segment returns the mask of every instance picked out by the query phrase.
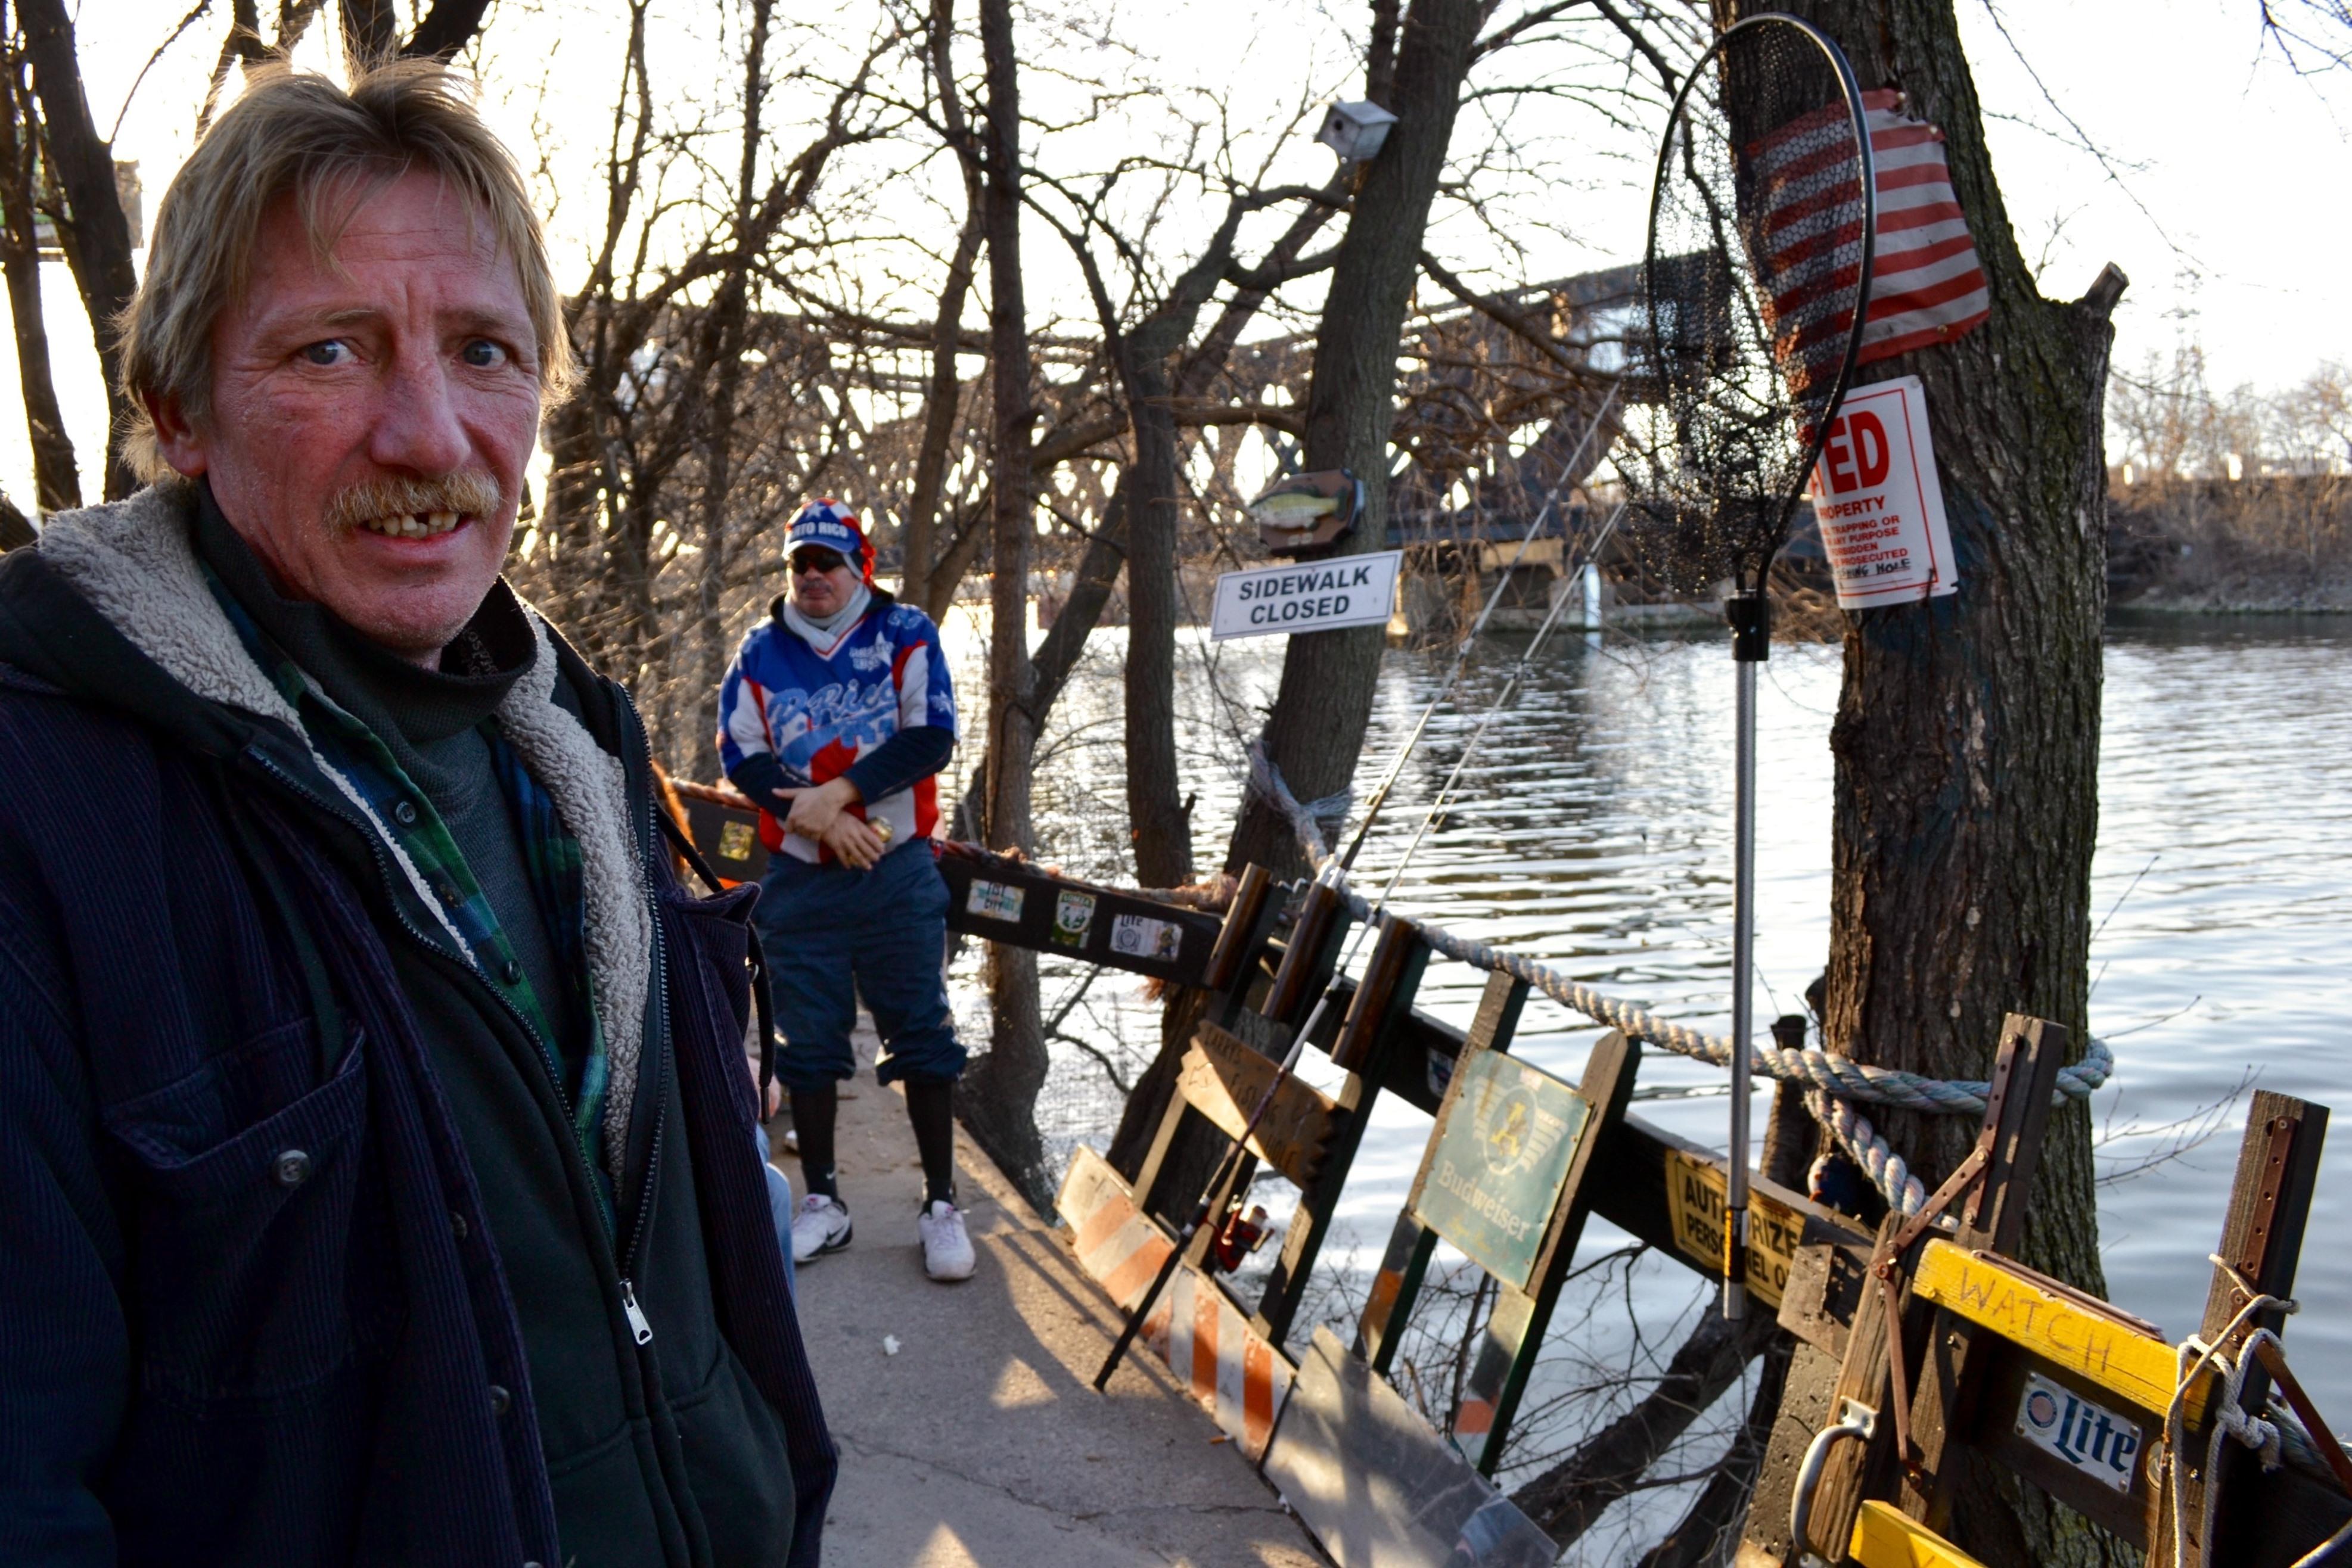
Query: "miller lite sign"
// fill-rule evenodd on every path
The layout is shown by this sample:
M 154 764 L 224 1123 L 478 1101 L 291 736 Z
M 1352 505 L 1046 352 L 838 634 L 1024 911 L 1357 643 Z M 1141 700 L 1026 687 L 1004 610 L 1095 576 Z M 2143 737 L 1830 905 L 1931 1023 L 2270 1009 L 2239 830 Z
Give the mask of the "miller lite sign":
M 2084 1474 L 2121 1493 L 2130 1492 L 2141 1447 L 2140 1427 L 2132 1422 L 2035 1374 L 2028 1373 L 2015 1423 L 2015 1433 Z

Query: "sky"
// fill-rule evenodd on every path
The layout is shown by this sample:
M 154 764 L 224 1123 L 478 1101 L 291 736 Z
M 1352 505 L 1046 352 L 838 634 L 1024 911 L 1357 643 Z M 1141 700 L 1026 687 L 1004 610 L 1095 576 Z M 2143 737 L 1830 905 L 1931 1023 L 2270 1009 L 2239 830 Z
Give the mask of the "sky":
M 2130 370 L 2191 340 L 2203 345 L 2212 384 L 2273 390 L 2295 383 L 2325 360 L 2352 360 L 2352 206 L 2337 199 L 2352 154 L 2352 73 L 2299 76 L 2262 30 L 2257 0 L 2064 0 L 2006 5 L 1956 0 L 2000 181 L 2019 243 L 2047 296 L 2072 298 L 2111 260 L 2132 279 L 2116 315 L 2116 364 Z M 1346 77 L 1344 28 L 1357 26 L 1356 6 L 1242 7 L 1238 0 L 1045 0 L 1021 16 L 1042 57 L 1049 46 L 1098 56 L 1102 74 L 1165 89 L 1171 101 L 1222 90 L 1245 104 L 1290 106 L 1359 89 Z M 611 99 L 615 34 L 605 7 L 574 0 L 501 0 L 492 12 L 485 112 L 528 164 L 546 163 L 554 205 L 550 230 L 561 276 L 578 275 L 594 202 L 562 198 L 596 189 L 593 160 Z M 1507 177 L 1498 227 L 1522 254 L 1507 257 L 1494 235 L 1460 216 L 1432 232 L 1431 246 L 1465 275 L 1545 278 L 1639 258 L 1647 192 L 1643 152 L 1656 128 L 1641 126 L 1608 147 L 1530 137 L 1540 153 Z M 131 89 L 134 77 L 188 8 L 188 0 L 82 0 L 82 51 L 88 93 L 101 130 L 121 120 L 115 154 L 140 162 L 148 213 L 186 152 L 220 29 L 206 16 Z M 62 266 L 44 267 L 46 307 L 61 397 L 92 489 L 104 413 L 88 327 Z M 657 78 L 709 81 L 716 10 L 689 0 L 669 0 L 656 46 Z M 0 342 L 0 485 L 21 502 L 30 497 L 30 463 L 10 343 Z M 1307 140 L 1311 126 L 1267 144 L 1274 178 L 1321 182 L 1330 156 Z M 1087 313 L 1074 278 L 1045 268 L 1032 289 L 1034 313 Z M 1040 74 L 1031 97 L 1039 105 L 1075 89 Z M 305 63 L 327 63 L 320 27 Z

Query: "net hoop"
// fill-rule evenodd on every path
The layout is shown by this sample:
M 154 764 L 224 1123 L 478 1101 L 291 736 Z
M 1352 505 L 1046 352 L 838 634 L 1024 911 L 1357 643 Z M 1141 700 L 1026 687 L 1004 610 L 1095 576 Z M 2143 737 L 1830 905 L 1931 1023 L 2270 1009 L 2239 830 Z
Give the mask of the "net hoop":
M 1863 204 L 1858 292 L 1843 354 L 1827 400 L 1806 444 L 1806 456 L 1780 505 L 1749 581 L 1733 578 L 1738 587 L 1760 595 L 1771 561 L 1786 540 L 1790 517 L 1821 454 L 1831 426 L 1853 382 L 1866 326 L 1874 264 L 1877 208 L 1874 157 L 1862 95 L 1849 60 L 1836 42 L 1812 23 L 1782 13 L 1768 12 L 1747 17 L 1724 30 L 1687 74 L 1675 94 L 1658 156 L 1645 238 L 1643 288 L 1652 350 L 1659 340 L 1660 319 L 1658 233 L 1661 211 L 1673 172 L 1671 161 L 1686 128 L 1685 110 L 1691 94 L 1735 39 L 1760 29 L 1781 27 L 1794 30 L 1819 50 L 1837 79 L 1857 149 Z M 1753 266 L 1730 256 L 1732 266 Z

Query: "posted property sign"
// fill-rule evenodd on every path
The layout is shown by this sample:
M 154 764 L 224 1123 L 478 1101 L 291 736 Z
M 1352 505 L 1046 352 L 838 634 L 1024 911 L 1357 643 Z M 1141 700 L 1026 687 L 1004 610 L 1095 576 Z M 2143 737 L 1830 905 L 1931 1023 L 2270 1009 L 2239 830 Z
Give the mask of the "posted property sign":
M 1811 480 L 1813 504 L 1840 609 L 1854 609 L 1913 601 L 1956 592 L 1958 582 L 1921 382 L 1914 376 L 1865 385 L 1848 392 L 1830 426 Z
M 1392 612 L 1402 550 L 1389 550 L 1308 562 L 1281 564 L 1225 573 L 1217 578 L 1211 626 L 1213 640 L 1386 624 Z
M 1423 1185 L 1414 1204 L 1420 1218 L 1494 1276 L 1525 1291 L 1563 1189 L 1572 1155 L 1590 1119 L 1591 1106 L 1569 1085 L 1502 1052 L 1480 1051 L 1457 1070 L 1458 1087 L 1444 1106 Z

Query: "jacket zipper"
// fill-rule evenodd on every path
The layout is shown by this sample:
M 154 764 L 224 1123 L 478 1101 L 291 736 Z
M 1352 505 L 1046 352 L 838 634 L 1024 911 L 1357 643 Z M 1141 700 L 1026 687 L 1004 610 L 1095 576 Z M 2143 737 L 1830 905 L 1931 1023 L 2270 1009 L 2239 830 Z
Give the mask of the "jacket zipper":
M 626 1248 L 615 1256 L 622 1305 L 635 1343 L 642 1348 L 653 1339 L 649 1322 L 635 1300 L 631 1270 L 646 1232 L 665 1119 L 656 1110 L 653 1137 L 636 1212 Z M 371 827 L 299 780 L 257 748 L 248 752 L 262 768 L 294 794 L 354 830 L 367 845 L 382 880 L 389 886 L 404 886 Z M 485 980 L 484 988 L 538 1050 L 567 1124 L 562 1143 L 569 1157 L 581 1160 L 584 1180 L 593 1190 L 596 1173 L 587 1169 L 570 1124 L 576 1115 L 552 1051 L 526 1017 Z M 454 956 L 408 918 L 395 895 L 391 901 L 394 915 L 408 937 L 446 958 Z M 662 987 L 665 1010 L 667 1000 L 659 919 L 651 909 L 655 982 Z M 479 966 L 468 956 L 458 956 L 479 977 Z
M 656 814 L 661 806 L 651 788 L 652 752 L 641 718 L 626 691 L 615 686 L 631 739 L 635 741 L 648 783 L 644 825 L 648 838 L 638 849 L 641 869 L 646 875 L 650 936 L 651 983 L 647 1005 L 657 1006 L 663 1031 L 667 1036 L 669 1001 L 664 935 L 655 887 L 653 856 L 661 840 Z M 656 1105 L 646 1166 L 629 1233 L 620 1256 L 625 1309 L 641 1347 L 652 1338 L 651 1326 L 635 1301 L 633 1282 L 654 1203 L 667 1123 L 662 1108 Z M 672 1051 L 671 1072 L 677 1068 Z

